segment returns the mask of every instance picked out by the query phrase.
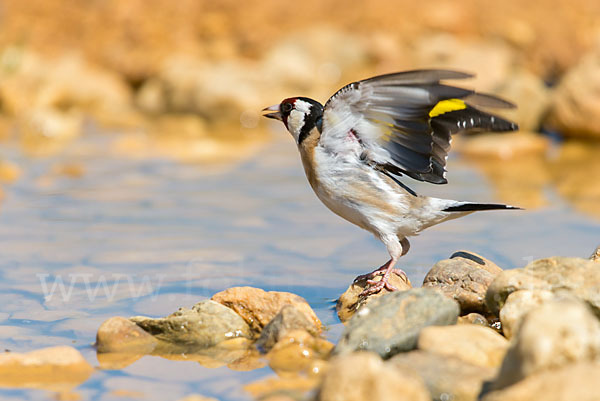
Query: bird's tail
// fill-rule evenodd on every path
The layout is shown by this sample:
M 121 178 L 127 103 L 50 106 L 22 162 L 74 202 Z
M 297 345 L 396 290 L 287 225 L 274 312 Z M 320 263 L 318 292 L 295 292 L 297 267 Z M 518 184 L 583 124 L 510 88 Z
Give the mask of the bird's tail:
M 442 211 L 447 212 L 468 212 L 472 211 L 493 210 L 522 210 L 522 208 L 514 206 L 502 204 L 475 203 L 471 202 L 456 202 L 456 204 L 447 207 Z

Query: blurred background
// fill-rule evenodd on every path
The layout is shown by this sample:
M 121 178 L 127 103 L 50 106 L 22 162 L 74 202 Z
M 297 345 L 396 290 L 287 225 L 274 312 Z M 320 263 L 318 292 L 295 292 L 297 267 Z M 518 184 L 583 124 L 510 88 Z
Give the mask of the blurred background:
M 91 130 L 118 132 L 109 145 L 125 157 L 166 157 L 195 162 L 239 160 L 257 151 L 262 143 L 270 139 L 258 110 L 291 95 L 303 94 L 324 101 L 342 84 L 376 74 L 415 68 L 447 67 L 477 73 L 477 78 L 466 85 L 504 96 L 518 104 L 520 109 L 507 114 L 521 125 L 524 135 L 498 143 L 486 140 L 463 150 L 472 156 L 480 156 L 483 171 L 494 183 L 502 198 L 530 207 L 544 204 L 539 189 L 549 182 L 576 207 L 598 217 L 599 185 L 579 185 L 598 181 L 599 161 L 590 145 L 567 144 L 549 158 L 542 157 L 550 144 L 545 138 L 528 133 L 543 131 L 554 138 L 600 140 L 600 4 L 593 0 L 565 0 L 484 2 L 469 0 L 458 3 L 444 0 L 415 2 L 375 0 L 371 2 L 309 1 L 293 4 L 273 0 L 241 2 L 234 1 L 162 0 L 95 0 L 29 1 L 1 0 L 0 5 L 0 138 L 4 141 L 18 140 L 27 155 L 41 157 L 58 153 Z M 510 170 L 496 171 L 493 159 L 504 159 L 515 153 L 526 154 Z M 13 181 L 25 166 L 3 161 L 3 182 Z M 86 166 L 66 162 L 57 169 L 66 175 L 82 175 Z M 562 174 L 567 168 L 579 174 Z
M 335 342 L 342 328 L 329 301 L 342 292 L 356 275 L 372 269 L 386 260 L 385 250 L 375 239 L 330 213 L 316 199 L 307 185 L 293 141 L 282 125 L 260 118 L 260 110 L 290 96 L 308 96 L 323 102 L 345 83 L 379 74 L 418 68 L 450 68 L 478 74 L 476 78 L 459 84 L 500 95 L 519 106 L 503 114 L 521 124 L 521 132 L 457 137 L 449 164 L 449 185 L 439 186 L 411 183 L 418 192 L 439 197 L 516 204 L 528 210 L 516 213 L 482 213 L 441 225 L 414 240 L 402 266 L 416 286 L 434 263 L 462 247 L 483 254 L 505 268 L 521 266 L 532 259 L 556 254 L 587 257 L 600 242 L 600 2 L 596 0 L 483 1 L 475 0 L 326 1 L 90 0 L 0 0 L 0 304 L 0 346 L 20 352 L 61 343 L 75 346 L 95 365 L 99 363 L 92 345 L 99 323 L 114 315 L 162 316 L 233 285 L 252 285 L 271 290 L 293 291 L 305 297 L 329 329 L 328 338 Z M 193 369 L 181 362 L 146 357 L 119 372 L 100 370 L 76 390 L 83 399 L 115 399 L 144 390 L 142 398 L 161 400 L 198 392 L 225 400 L 251 399 L 242 385 L 271 373 L 268 367 L 248 373 L 225 369 L 226 361 L 202 362 Z M 0 394 L 17 399 L 46 399 L 41 394 L 3 388 Z M 59 277 L 72 291 L 61 297 L 47 293 Z M 114 276 L 128 274 L 129 286 Z

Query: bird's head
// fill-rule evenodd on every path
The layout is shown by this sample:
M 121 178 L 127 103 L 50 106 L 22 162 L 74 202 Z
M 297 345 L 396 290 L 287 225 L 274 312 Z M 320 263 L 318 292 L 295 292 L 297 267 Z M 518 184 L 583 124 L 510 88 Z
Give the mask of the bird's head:
M 303 97 L 286 98 L 279 104 L 268 107 L 262 110 L 271 112 L 264 115 L 265 117 L 279 120 L 283 122 L 287 129 L 292 135 L 299 145 L 308 135 L 312 129 L 316 127 L 321 132 L 323 110 L 323 106 L 318 102 L 312 99 Z

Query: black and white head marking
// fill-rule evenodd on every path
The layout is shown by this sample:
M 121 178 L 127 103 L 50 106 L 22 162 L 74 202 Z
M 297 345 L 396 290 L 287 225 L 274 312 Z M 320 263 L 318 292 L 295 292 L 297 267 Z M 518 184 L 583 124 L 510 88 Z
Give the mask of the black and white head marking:
M 323 106 L 318 102 L 312 99 L 303 97 L 287 98 L 281 102 L 279 107 L 283 122 L 298 144 L 302 143 L 304 139 L 308 136 L 312 129 L 316 127 L 320 133 L 322 125 Z

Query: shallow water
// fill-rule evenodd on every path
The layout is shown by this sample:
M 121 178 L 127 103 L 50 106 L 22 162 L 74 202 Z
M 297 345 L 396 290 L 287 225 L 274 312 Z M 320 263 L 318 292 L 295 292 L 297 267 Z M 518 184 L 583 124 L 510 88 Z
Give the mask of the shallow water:
M 159 159 L 125 158 L 110 152 L 111 135 L 91 134 L 66 148 L 58 157 L 27 159 L 16 145 L 5 145 L 2 156 L 23 166 L 23 174 L 17 182 L 4 188 L 5 198 L 0 205 L 0 347 L 19 352 L 55 345 L 72 345 L 79 349 L 93 366 L 99 365 L 93 345 L 97 328 L 107 317 L 136 315 L 163 316 L 182 306 L 189 306 L 231 286 L 250 285 L 270 290 L 291 291 L 305 297 L 329 329 L 326 336 L 335 342 L 342 329 L 332 308 L 332 302 L 359 273 L 365 273 L 388 259 L 384 246 L 367 233 L 338 218 L 321 205 L 308 186 L 292 139 L 280 132 L 260 153 L 234 166 L 194 165 Z M 504 268 L 521 267 L 530 260 L 551 255 L 588 256 L 600 241 L 600 220 L 597 209 L 584 215 L 564 199 L 551 181 L 539 188 L 547 206 L 525 211 L 484 212 L 438 226 L 411 240 L 411 251 L 400 264 L 417 285 L 432 265 L 460 248 L 483 254 Z M 251 400 L 242 385 L 274 373 L 267 368 L 239 373 L 226 367 L 208 368 L 196 362 L 174 361 L 148 355 L 121 370 L 99 370 L 75 390 L 83 399 L 108 400 L 139 398 L 154 400 L 177 399 L 194 392 L 224 400 Z M 499 201 L 496 189 L 476 165 L 454 156 L 449 162 L 449 186 L 436 186 L 418 183 L 411 186 L 418 192 L 443 197 L 481 201 Z M 46 399 L 54 397 L 48 390 L 0 389 L 1 399 Z M 53 166 L 65 162 L 81 165 L 85 173 L 77 179 L 53 172 Z M 574 174 L 589 174 L 584 167 L 572 166 Z

